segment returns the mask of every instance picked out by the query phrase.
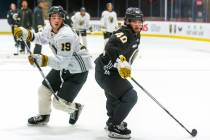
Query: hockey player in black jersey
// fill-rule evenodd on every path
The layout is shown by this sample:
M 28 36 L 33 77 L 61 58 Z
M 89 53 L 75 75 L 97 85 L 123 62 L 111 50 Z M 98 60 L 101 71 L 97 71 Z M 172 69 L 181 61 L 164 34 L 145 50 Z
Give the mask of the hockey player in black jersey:
M 109 132 L 108 136 L 111 137 L 116 138 L 129 139 L 131 132 L 127 127 L 127 123 L 123 121 L 127 116 L 137 101 L 137 94 L 133 87 L 126 78 L 131 77 L 131 65 L 136 56 L 138 52 L 138 46 L 140 42 L 140 33 L 142 29 L 143 25 L 143 14 L 139 8 L 129 8 L 126 10 L 125 21 L 125 25 L 113 33 L 113 34 L 107 43 L 104 51 L 95 61 L 96 66 L 95 69 L 95 78 L 100 87 L 104 89 L 107 100 L 106 103 L 107 114 L 109 118 L 106 123 Z

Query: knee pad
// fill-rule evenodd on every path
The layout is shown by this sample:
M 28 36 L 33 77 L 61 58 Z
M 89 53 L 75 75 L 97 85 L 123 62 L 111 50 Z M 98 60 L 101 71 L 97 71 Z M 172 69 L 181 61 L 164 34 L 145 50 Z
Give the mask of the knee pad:
M 129 102 L 134 105 L 135 105 L 138 99 L 137 92 L 133 89 L 130 90 L 120 99 L 125 102 Z

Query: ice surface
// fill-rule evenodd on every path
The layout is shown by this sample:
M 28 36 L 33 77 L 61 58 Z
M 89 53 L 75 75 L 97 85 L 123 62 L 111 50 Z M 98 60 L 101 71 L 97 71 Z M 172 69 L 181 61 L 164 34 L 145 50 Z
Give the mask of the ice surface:
M 15 51 L 13 39 L 11 35 L 1 35 L 0 38 L 1 45 L 0 50 L 0 83 L 1 87 L 0 102 L 0 139 L 3 140 L 86 140 L 104 140 L 108 139 L 107 132 L 103 129 L 106 121 L 105 98 L 103 91 L 96 83 L 94 77 L 94 70 L 91 70 L 86 83 L 75 100 L 85 105 L 84 109 L 76 125 L 72 126 L 68 124 L 69 114 L 53 109 L 49 124 L 42 127 L 35 127 L 27 126 L 27 119 L 32 116 L 37 114 L 37 90 L 41 83 L 42 78 L 39 72 L 36 68 L 29 65 L 27 61 L 27 55 L 12 56 Z M 198 131 L 198 136 L 192 139 L 197 140 L 209 140 L 210 138 L 210 80 L 210 43 L 162 38 L 147 38 L 141 38 L 140 53 L 133 65 L 133 77 L 146 89 L 170 112 L 190 130 L 195 127 Z M 139 96 L 138 102 L 126 119 L 128 126 L 132 131 L 132 140 L 187 140 L 191 139 L 190 135 L 182 128 L 139 88 L 132 82 Z M 88 36 L 88 48 L 94 59 L 103 51 L 103 36 Z M 48 47 L 44 45 L 43 54 L 52 54 Z M 43 68 L 45 75 L 51 69 L 49 68 Z

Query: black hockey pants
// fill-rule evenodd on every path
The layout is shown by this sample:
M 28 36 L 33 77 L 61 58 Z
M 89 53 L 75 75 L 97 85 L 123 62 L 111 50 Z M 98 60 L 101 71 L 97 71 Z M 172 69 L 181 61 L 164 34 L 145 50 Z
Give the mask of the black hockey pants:
M 52 69 L 48 74 L 46 77 L 54 91 L 57 92 L 58 97 L 59 97 L 69 102 L 73 102 L 73 101 L 79 92 L 86 80 L 88 75 L 88 72 L 79 73 L 75 74 L 71 74 L 68 70 L 63 70 L 62 74 L 62 78 L 64 81 L 63 83 L 60 76 L 60 71 Z M 44 80 L 42 83 L 42 84 L 47 87 L 49 87 L 48 86 Z
M 124 79 L 121 78 L 117 71 L 112 73 L 111 75 L 105 75 L 103 70 L 102 70 L 99 62 L 95 61 L 96 65 L 95 70 L 95 78 L 100 87 L 104 89 L 107 100 L 106 103 L 107 114 L 109 117 L 108 121 L 116 125 L 120 124 L 127 116 L 137 101 L 137 94 L 133 87 L 128 80 Z

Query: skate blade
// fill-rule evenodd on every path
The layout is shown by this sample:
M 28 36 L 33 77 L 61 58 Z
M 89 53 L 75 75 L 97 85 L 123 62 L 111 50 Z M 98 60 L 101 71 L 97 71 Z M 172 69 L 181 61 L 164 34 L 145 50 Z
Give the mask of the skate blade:
M 109 132 L 108 136 L 111 138 L 122 139 L 130 139 L 131 138 L 130 134 L 126 135 L 121 135 L 117 133 L 113 132 Z
M 42 122 L 44 123 L 33 124 L 27 123 L 27 126 L 38 127 L 46 126 L 48 123 L 49 122 Z

